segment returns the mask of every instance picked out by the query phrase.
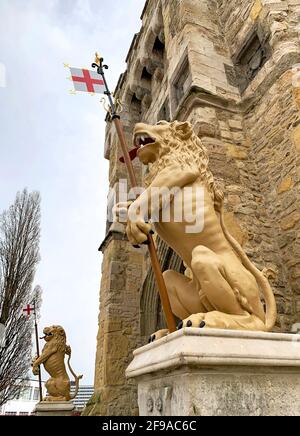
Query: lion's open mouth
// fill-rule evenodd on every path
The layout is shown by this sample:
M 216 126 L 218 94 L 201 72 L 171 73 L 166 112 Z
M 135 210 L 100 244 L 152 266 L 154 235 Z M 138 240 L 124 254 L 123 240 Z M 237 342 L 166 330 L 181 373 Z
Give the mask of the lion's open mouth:
M 139 133 L 135 135 L 134 139 L 134 143 L 136 147 L 142 148 L 150 144 L 152 144 L 156 142 L 156 140 L 152 137 L 147 134 Z

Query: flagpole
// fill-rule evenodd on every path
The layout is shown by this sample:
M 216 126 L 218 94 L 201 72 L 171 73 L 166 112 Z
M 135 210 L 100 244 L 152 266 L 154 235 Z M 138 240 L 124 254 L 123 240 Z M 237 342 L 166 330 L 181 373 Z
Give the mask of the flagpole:
M 105 77 L 104 69 L 108 69 L 108 66 L 103 64 L 104 59 L 97 56 L 96 54 L 96 62 L 92 64 L 92 68 L 97 68 L 98 74 L 102 76 L 106 91 L 105 94 L 107 95 L 111 109 L 111 118 L 115 125 L 124 159 L 127 169 L 132 188 L 139 186 L 135 175 L 132 162 L 128 150 L 122 124 L 119 115 L 117 114 L 115 105 Z M 170 333 L 176 331 L 176 323 L 172 311 L 166 286 L 161 269 L 155 245 L 152 235 L 148 235 L 148 248 L 152 266 L 158 287 L 161 301 L 166 320 L 167 326 Z
M 34 300 L 33 307 L 34 305 L 34 310 L 35 328 L 36 348 L 37 358 L 41 357 L 40 356 L 39 341 L 38 328 L 36 312 L 36 300 Z M 41 369 L 39 365 L 38 370 L 39 370 L 38 374 L 39 388 L 39 393 L 41 403 L 43 401 L 42 384 L 41 373 Z

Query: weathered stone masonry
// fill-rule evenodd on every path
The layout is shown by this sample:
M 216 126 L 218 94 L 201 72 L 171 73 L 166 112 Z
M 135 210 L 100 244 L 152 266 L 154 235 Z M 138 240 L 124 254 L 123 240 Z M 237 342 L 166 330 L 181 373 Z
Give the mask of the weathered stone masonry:
M 143 11 L 141 32 L 134 37 L 127 59 L 127 71 L 120 78 L 116 93 L 124 104 L 125 110 L 122 116 L 130 149 L 133 125 L 139 121 L 154 123 L 161 119 L 190 120 L 209 151 L 212 171 L 226 191 L 226 220 L 231 231 L 242 244 L 250 258 L 261 268 L 269 268 L 271 282 L 276 294 L 279 312 L 276 330 L 289 332 L 292 324 L 300 321 L 300 89 L 293 77 L 293 67 L 300 62 L 300 0 L 148 0 Z M 96 393 L 86 411 L 90 414 L 137 414 L 136 387 L 124 378 L 125 369 L 132 357 L 132 350 L 146 342 L 147 336 L 163 324 L 163 318 L 146 250 L 135 250 L 128 243 L 122 226 L 113 224 L 108 230 L 102 249 L 104 256 L 100 297 L 99 329 L 95 376 Z M 120 178 L 126 177 L 125 167 L 119 161 L 116 133 L 111 122 L 107 120 L 105 155 L 110 161 L 110 187 L 114 186 Z M 157 241 L 163 268 L 182 269 L 181 260 L 161 241 Z M 136 160 L 135 168 L 141 182 L 144 171 Z

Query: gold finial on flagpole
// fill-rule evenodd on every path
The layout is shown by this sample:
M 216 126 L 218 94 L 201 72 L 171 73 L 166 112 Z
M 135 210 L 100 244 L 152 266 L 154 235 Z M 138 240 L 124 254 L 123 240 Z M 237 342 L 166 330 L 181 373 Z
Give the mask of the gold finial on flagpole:
M 97 51 L 95 54 L 95 63 L 98 65 L 100 65 L 101 57 Z
M 111 114 L 112 111 L 110 106 L 107 103 L 106 99 L 104 98 L 103 97 L 100 101 L 100 102 L 103 106 L 104 109 L 107 113 Z
M 63 64 L 64 68 L 70 68 L 70 65 L 67 63 L 65 63 Z
M 119 99 L 114 98 L 114 100 L 115 106 L 119 114 L 123 112 L 123 104 L 121 100 Z M 112 114 L 112 110 L 110 106 L 107 103 L 106 99 L 104 98 L 103 97 L 100 101 L 100 102 L 103 106 L 104 110 L 108 113 Z

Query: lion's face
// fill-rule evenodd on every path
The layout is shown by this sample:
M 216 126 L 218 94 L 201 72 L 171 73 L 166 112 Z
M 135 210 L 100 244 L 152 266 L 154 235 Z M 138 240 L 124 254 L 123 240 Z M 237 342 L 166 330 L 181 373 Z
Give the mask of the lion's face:
M 147 165 L 156 161 L 169 151 L 173 141 L 186 140 L 190 138 L 193 132 L 191 124 L 187 122 L 177 122 L 169 123 L 165 121 L 161 121 L 154 126 L 141 123 L 136 125 L 134 131 L 134 145 L 139 148 L 137 154 L 138 158 L 143 164 Z
M 43 339 L 47 342 L 49 342 L 55 338 L 60 339 L 61 341 L 61 339 L 65 340 L 66 339 L 66 335 L 64 329 L 60 326 L 52 326 L 48 327 L 45 327 L 43 331 L 44 335 Z
M 180 167 L 183 172 L 191 169 L 199 171 L 199 180 L 202 180 L 207 186 L 213 198 L 215 197 L 215 188 L 214 179 L 212 174 L 208 167 L 209 163 L 209 159 L 207 151 L 201 140 L 193 130 L 192 125 L 188 122 L 183 122 L 175 121 L 171 123 L 164 121 L 159 121 L 155 126 L 140 123 L 135 126 L 134 133 L 134 144 L 137 149 L 137 156 L 142 163 L 149 166 L 149 170 L 144 179 L 145 187 L 149 187 L 155 178 L 164 170 L 169 169 L 175 165 Z

